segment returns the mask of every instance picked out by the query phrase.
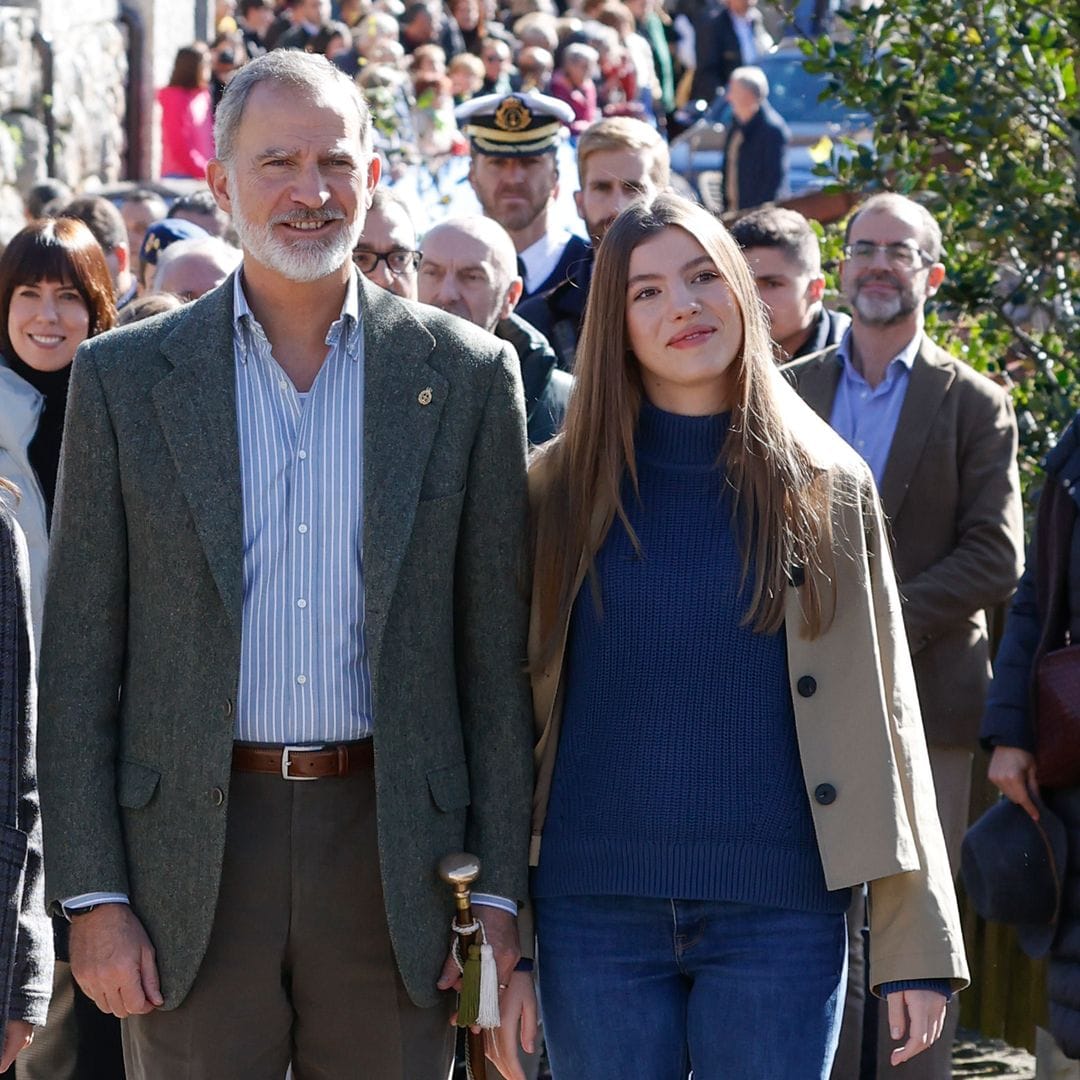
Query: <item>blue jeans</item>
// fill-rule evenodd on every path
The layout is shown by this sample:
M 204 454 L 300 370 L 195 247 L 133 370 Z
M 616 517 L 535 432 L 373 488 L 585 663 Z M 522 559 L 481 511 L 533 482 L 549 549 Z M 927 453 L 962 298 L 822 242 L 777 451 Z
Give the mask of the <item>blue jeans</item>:
M 827 1080 L 836 1048 L 846 977 L 847 945 L 845 915 L 820 915 L 725 902 L 595 896 L 544 898 L 535 900 L 540 1001 L 553 1077 L 587 1080 L 685 1080 L 691 1069 L 696 1080 Z

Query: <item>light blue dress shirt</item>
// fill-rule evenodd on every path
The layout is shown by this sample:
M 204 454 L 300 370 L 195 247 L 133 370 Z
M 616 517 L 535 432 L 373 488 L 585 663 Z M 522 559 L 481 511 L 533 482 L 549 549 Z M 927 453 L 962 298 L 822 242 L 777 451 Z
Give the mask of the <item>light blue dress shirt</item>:
M 884 379 L 873 389 L 854 367 L 851 358 L 851 333 L 848 329 L 841 342 L 837 355 L 843 366 L 830 417 L 830 426 L 855 449 L 870 467 L 876 484 L 880 488 L 920 340 L 919 334 L 890 362 Z
M 236 738 L 241 741 L 305 745 L 362 739 L 372 734 L 371 678 L 365 645 L 362 552 L 364 348 L 357 284 L 351 276 L 341 313 L 326 335 L 327 355 L 308 393 L 302 395 L 272 355 L 269 341 L 248 306 L 239 273 L 234 280 L 234 331 L 238 433 L 243 500 L 243 595 L 240 670 L 236 709 Z

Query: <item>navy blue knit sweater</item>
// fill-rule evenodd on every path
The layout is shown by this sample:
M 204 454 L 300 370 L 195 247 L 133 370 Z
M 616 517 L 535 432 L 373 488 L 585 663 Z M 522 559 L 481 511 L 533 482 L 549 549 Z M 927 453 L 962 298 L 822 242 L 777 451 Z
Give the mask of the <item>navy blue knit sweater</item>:
M 828 891 L 814 832 L 795 733 L 784 634 L 762 635 L 743 625 L 748 593 L 742 583 L 742 548 L 732 521 L 732 496 L 717 461 L 730 416 L 688 417 L 666 413 L 644 403 L 636 439 L 640 500 L 627 484 L 623 500 L 642 551 L 637 555 L 623 526 L 614 523 L 597 557 L 602 603 L 598 612 L 587 584 L 580 593 L 571 617 L 562 726 L 539 863 L 532 880 L 533 896 L 598 895 L 724 900 L 823 913 L 842 913 L 850 903 L 851 889 Z M 947 980 L 927 979 L 884 984 L 880 990 L 929 989 L 951 996 Z
M 729 416 L 687 417 L 665 413 L 647 404 L 642 409 L 636 443 L 640 501 L 626 485 L 624 503 L 642 550 L 639 557 L 622 525 L 615 523 L 596 559 L 603 603 L 599 612 L 586 585 L 572 611 L 562 731 L 533 895 L 608 895 L 727 900 L 816 912 L 842 912 L 850 902 L 850 890 L 827 891 L 797 747 L 783 632 L 763 635 L 743 624 L 749 588 L 742 585 L 742 547 L 732 520 L 732 494 L 717 463 Z

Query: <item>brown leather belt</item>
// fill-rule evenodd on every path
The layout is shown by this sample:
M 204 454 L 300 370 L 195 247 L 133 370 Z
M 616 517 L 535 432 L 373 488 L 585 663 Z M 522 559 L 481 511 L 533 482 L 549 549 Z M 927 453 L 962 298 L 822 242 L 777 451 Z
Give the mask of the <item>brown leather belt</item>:
M 235 743 L 233 750 L 232 765 L 233 771 L 272 774 L 288 780 L 314 780 L 332 777 L 344 777 L 371 769 L 374 763 L 373 742 L 369 739 L 364 741 L 334 744 L 315 749 L 292 746 L 262 747 Z

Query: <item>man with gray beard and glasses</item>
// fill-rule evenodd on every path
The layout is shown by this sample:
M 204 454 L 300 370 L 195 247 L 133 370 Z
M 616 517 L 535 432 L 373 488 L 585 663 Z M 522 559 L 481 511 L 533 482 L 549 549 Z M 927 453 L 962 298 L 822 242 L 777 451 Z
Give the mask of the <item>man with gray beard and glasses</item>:
M 928 340 L 924 330 L 924 307 L 945 280 L 940 227 L 924 206 L 892 192 L 871 197 L 856 210 L 847 227 L 840 286 L 851 308 L 852 324 L 839 345 L 782 368 L 802 397 L 865 458 L 873 473 L 892 532 L 894 559 L 941 820 L 954 876 L 968 816 L 972 760 L 990 674 L 986 612 L 1010 597 L 1023 566 L 1023 524 L 1016 459 L 1017 429 L 1008 392 Z M 849 991 L 833 1080 L 858 1078 L 864 993 L 861 895 L 849 917 L 851 936 Z M 879 1076 L 933 1080 L 951 1076 L 951 1048 L 958 1010 L 951 1002 L 943 1035 L 927 1053 L 890 1069 L 890 1053 L 903 1039 L 881 1007 L 877 1035 Z
M 472 898 L 505 985 L 519 960 L 515 905 L 526 895 L 532 730 L 524 665 L 527 616 L 520 584 L 526 518 L 525 431 L 520 368 L 511 348 L 466 322 L 404 300 L 367 282 L 351 260 L 379 174 L 366 104 L 355 85 L 321 56 L 280 49 L 245 65 L 218 106 L 209 185 L 241 237 L 243 265 L 221 285 L 190 305 L 94 341 L 75 359 L 57 504 L 41 671 L 41 762 L 50 909 L 71 919 L 71 970 L 99 1008 L 121 1017 L 130 1080 L 226 1077 L 233 1080 L 303 1077 L 445 1078 L 451 1065 L 457 968 L 447 955 L 454 900 L 435 869 L 448 852 L 473 851 L 483 867 Z

